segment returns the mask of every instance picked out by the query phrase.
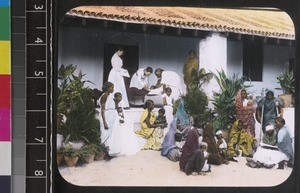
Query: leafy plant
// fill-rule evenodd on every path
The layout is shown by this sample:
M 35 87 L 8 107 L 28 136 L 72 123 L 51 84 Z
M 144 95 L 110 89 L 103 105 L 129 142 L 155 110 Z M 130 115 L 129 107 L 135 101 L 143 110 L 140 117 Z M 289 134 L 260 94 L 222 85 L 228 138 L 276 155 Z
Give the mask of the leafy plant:
M 280 75 L 277 77 L 278 82 L 280 85 L 282 89 L 284 94 L 294 94 L 295 92 L 295 83 L 294 74 L 293 70 L 289 71 L 285 71 Z
M 85 157 L 89 155 L 92 155 L 96 153 L 96 148 L 94 144 L 88 144 L 90 145 L 86 145 L 81 148 L 80 151 L 79 150 L 81 156 Z
M 74 149 L 70 144 L 67 144 L 66 147 L 65 147 L 63 152 L 65 156 L 74 157 L 80 156 L 79 155 L 79 151 Z
M 241 89 L 249 87 L 244 85 L 245 80 L 247 80 L 243 76 L 239 78 L 235 73 L 232 77 L 227 77 L 223 69 L 222 71 L 218 71 L 218 74 L 214 76 L 220 88 L 220 92 L 214 92 L 214 98 L 213 103 L 215 111 L 215 117 L 213 122 L 214 128 L 215 130 L 224 129 L 230 129 L 232 125 L 235 120 L 235 97 L 238 90 Z
M 100 142 L 100 125 L 99 121 L 96 116 L 97 112 L 94 105 L 93 96 L 93 91 L 84 84 L 91 81 L 86 80 L 82 80 L 84 76 L 80 71 L 77 77 L 74 73 L 77 67 L 72 65 L 66 66 L 62 65 L 59 70 L 58 73 L 59 84 L 58 89 L 58 110 L 57 114 L 58 120 L 62 115 L 65 119 L 57 123 L 58 130 L 64 137 L 64 142 L 83 140 L 86 144 L 96 143 Z
M 211 73 L 206 73 L 205 69 L 201 68 L 198 72 L 196 71 L 192 71 L 192 77 L 193 75 L 192 81 L 188 87 L 187 93 L 186 95 L 182 97 L 184 101 L 185 106 L 187 113 L 193 117 L 194 119 L 201 120 L 198 124 L 203 125 L 204 125 L 210 120 L 211 114 L 210 109 L 209 111 L 207 107 L 208 105 L 208 99 L 206 95 L 203 91 L 202 89 L 202 85 L 209 82 L 213 76 L 213 74 Z

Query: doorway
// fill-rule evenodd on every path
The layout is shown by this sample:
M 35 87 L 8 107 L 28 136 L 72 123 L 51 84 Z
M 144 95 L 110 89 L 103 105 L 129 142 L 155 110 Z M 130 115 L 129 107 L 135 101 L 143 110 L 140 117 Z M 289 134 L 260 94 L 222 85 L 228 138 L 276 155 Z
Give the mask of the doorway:
M 128 70 L 130 77 L 138 70 L 139 66 L 139 47 L 137 46 L 128 45 L 114 44 L 104 44 L 104 66 L 103 83 L 107 81 L 109 73 L 112 68 L 111 63 L 111 59 L 115 52 L 120 48 L 124 49 L 124 53 L 121 57 L 123 61 L 123 68 Z M 125 85 L 129 87 L 130 82 L 130 78 L 124 78 L 125 84 Z

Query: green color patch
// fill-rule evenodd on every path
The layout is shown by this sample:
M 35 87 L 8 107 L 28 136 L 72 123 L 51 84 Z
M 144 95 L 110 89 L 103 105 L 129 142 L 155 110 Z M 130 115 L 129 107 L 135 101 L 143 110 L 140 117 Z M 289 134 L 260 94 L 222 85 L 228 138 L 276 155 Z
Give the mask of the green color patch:
M 0 40 L 10 40 L 10 8 L 8 7 L 0 7 Z

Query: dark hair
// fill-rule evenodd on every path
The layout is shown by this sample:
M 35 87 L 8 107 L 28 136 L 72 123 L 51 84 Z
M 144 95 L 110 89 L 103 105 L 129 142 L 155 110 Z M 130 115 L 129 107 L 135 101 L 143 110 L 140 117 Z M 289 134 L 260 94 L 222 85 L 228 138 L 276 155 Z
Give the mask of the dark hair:
M 147 100 L 144 105 L 143 108 L 146 109 L 148 108 L 151 103 L 155 104 L 154 103 L 152 100 Z
M 268 91 L 267 91 L 265 95 L 267 96 L 269 93 L 272 94 L 273 98 L 274 96 L 274 92 L 270 90 Z
M 165 114 L 165 109 L 161 108 L 158 110 L 158 113 Z
M 165 88 L 165 91 L 169 91 L 168 90 L 172 92 L 172 89 L 169 87 Z
M 105 82 L 102 88 L 103 92 L 106 92 L 107 91 L 109 87 L 114 86 L 114 84 L 110 82 Z
M 147 67 L 145 70 L 148 72 L 153 73 L 153 69 L 151 67 Z
M 192 54 L 197 55 L 196 51 L 194 50 L 190 50 L 189 53 L 190 56 Z
M 117 92 L 114 94 L 114 98 L 118 98 L 116 97 L 121 96 L 123 95 L 119 92 Z
M 277 117 L 276 120 L 278 120 L 281 124 L 285 125 L 286 123 L 285 124 L 285 119 L 282 117 Z
M 120 51 L 124 51 L 125 50 L 121 47 L 117 48 L 118 49 L 114 52 Z
M 156 68 L 158 69 L 155 69 L 155 74 L 159 71 L 163 72 L 164 70 L 160 68 Z
M 175 135 L 175 141 L 180 142 L 182 141 L 183 135 L 182 133 L 176 132 Z

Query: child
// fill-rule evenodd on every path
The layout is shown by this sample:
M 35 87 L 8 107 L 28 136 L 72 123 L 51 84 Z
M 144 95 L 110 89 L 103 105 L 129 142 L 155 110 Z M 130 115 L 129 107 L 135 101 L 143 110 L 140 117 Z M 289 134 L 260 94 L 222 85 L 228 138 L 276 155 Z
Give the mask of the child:
M 218 130 L 215 134 L 215 140 L 216 140 L 219 153 L 222 157 L 223 158 L 223 162 L 224 164 L 228 164 L 229 163 L 227 159 L 227 144 L 223 137 L 223 134 L 221 130 Z
M 167 122 L 165 114 L 165 110 L 162 108 L 158 110 L 158 116 L 156 117 L 155 124 L 159 125 L 158 126 L 157 129 L 159 129 L 158 132 L 160 136 L 160 137 L 163 141 L 163 135 L 164 137 L 167 132 L 167 131 L 168 130 L 164 129 L 167 125 Z
M 207 146 L 208 146 L 206 142 L 202 142 L 200 145 L 200 148 L 203 152 L 205 160 L 202 170 L 204 172 L 211 172 L 211 168 L 210 164 L 206 163 L 208 162 L 209 153 L 207 151 Z
M 117 110 L 119 118 L 119 123 L 122 124 L 125 122 L 124 119 L 124 115 L 123 108 L 122 107 L 118 107 Z
M 171 95 L 172 93 L 172 89 L 169 87 L 168 86 L 165 90 L 165 92 L 162 97 L 163 97 L 163 105 L 166 112 L 166 120 L 167 118 L 168 127 L 169 127 L 171 122 L 173 119 L 173 109 L 174 99 Z

